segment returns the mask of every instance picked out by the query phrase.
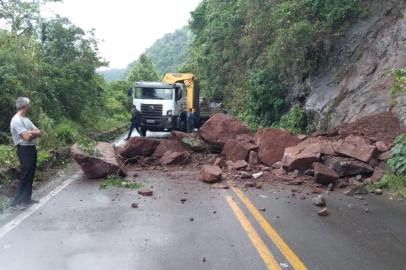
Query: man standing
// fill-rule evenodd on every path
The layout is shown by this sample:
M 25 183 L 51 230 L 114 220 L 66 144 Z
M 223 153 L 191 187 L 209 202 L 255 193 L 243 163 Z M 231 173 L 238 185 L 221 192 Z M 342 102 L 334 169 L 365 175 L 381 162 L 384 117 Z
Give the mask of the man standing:
M 19 187 L 16 195 L 10 206 L 23 211 L 28 204 L 38 203 L 38 201 L 32 199 L 32 187 L 36 166 L 37 154 L 35 138 L 39 137 L 41 134 L 40 130 L 35 126 L 27 116 L 30 109 L 30 100 L 25 97 L 18 97 L 16 101 L 17 112 L 12 119 L 10 124 L 10 128 L 14 144 L 16 145 L 18 158 L 20 163 L 20 169 L 21 173 Z
M 138 111 L 136 105 L 133 105 L 132 115 L 130 128 L 129 131 L 127 138 L 124 140 L 126 141 L 130 139 L 133 129 L 135 128 L 140 135 L 140 136 L 144 136 L 143 135 L 140 129 L 141 121 L 141 114 L 139 110 Z
M 189 133 L 193 132 L 194 128 L 195 120 L 194 114 L 192 109 L 188 109 L 190 110 L 188 111 L 186 117 L 187 129 L 187 133 Z

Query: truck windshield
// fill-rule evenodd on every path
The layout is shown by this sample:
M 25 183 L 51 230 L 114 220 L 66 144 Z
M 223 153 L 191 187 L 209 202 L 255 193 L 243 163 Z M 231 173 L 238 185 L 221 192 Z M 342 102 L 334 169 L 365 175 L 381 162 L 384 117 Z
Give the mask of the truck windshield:
M 136 88 L 134 94 L 134 98 L 137 99 L 149 99 L 168 100 L 172 100 L 173 90 L 173 89 L 150 88 Z

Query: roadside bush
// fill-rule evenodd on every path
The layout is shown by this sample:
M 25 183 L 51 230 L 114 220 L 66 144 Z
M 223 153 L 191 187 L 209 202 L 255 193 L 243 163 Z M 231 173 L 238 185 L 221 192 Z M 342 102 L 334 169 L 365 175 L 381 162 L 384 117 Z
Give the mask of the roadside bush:
M 306 124 L 306 119 L 305 112 L 301 109 L 299 105 L 294 105 L 289 111 L 288 113 L 281 117 L 280 121 L 273 125 L 274 127 L 283 128 L 288 130 L 293 133 L 303 133 L 305 132 Z
M 73 144 L 74 142 L 80 138 L 80 134 L 78 128 L 72 121 L 66 120 L 56 125 L 55 130 L 56 136 L 61 143 L 66 144 Z
M 392 157 L 387 162 L 393 173 L 397 175 L 402 175 L 406 177 L 406 134 L 401 134 L 395 141 L 395 146 L 392 150 Z
M 386 174 L 377 184 L 377 187 L 382 188 L 388 188 L 389 190 L 394 192 L 405 198 L 406 198 L 406 134 L 401 134 L 395 141 L 395 146 L 392 150 L 392 157 L 387 163 L 391 171 L 391 172 Z
M 15 147 L 12 145 L 0 145 L 0 166 L 3 167 L 14 167 L 18 165 L 18 158 L 17 156 Z

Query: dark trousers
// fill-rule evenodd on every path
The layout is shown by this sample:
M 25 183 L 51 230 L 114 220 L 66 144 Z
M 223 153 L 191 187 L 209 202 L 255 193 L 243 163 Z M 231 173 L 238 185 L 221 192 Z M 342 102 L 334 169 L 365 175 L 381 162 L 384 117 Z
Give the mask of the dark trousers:
M 17 204 L 30 202 L 32 194 L 32 186 L 35 173 L 37 157 L 37 151 L 35 146 L 25 146 L 17 145 L 17 153 L 20 163 L 20 170 L 21 172 L 19 186 L 17 193 L 11 205 L 15 205 Z
M 140 129 L 140 124 L 136 123 L 131 123 L 129 131 L 127 138 L 128 139 L 130 138 L 132 133 L 134 129 L 135 128 L 140 135 L 141 137 L 142 135 Z

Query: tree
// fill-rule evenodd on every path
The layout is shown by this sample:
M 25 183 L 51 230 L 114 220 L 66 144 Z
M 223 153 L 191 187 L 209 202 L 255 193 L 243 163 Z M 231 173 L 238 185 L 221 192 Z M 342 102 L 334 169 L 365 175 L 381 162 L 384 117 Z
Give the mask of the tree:
M 139 58 L 132 67 L 129 72 L 127 78 L 129 82 L 144 81 L 155 81 L 159 80 L 159 78 L 157 72 L 156 72 L 152 63 L 148 56 L 144 53 Z

